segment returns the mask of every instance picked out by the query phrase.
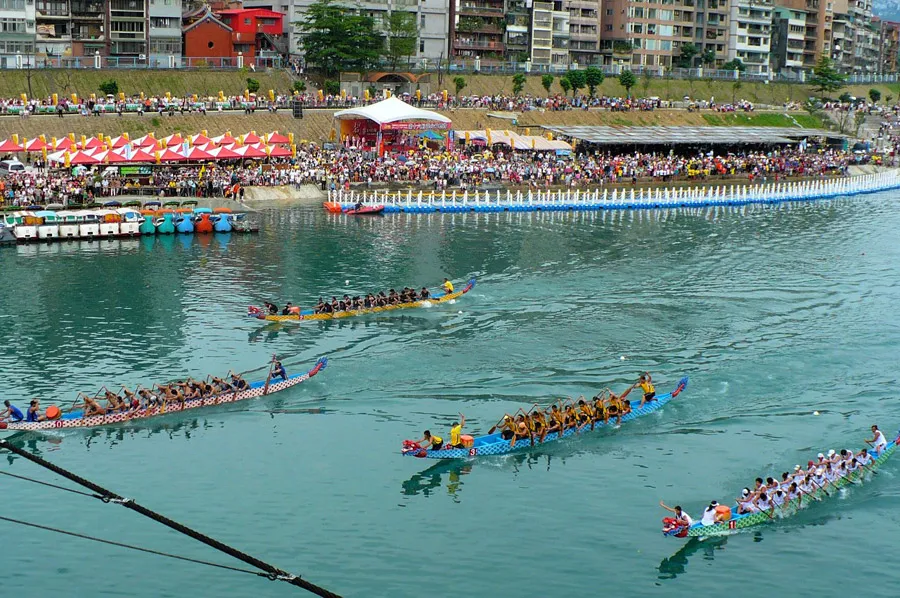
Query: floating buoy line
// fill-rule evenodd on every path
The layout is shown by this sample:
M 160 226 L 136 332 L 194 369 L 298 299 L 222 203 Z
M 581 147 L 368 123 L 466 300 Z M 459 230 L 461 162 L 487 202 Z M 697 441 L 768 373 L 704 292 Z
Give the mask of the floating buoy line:
M 282 581 L 301 588 L 323 598 L 341 598 L 339 595 L 305 580 L 301 576 L 292 574 L 234 548 L 139 504 L 132 499 L 123 497 L 92 482 L 22 449 L 5 440 L 0 439 L 0 449 L 5 449 L 61 476 L 93 492 L 85 492 L 7 472 L 0 471 L 3 475 L 100 500 L 108 504 L 117 504 L 129 509 L 252 566 L 258 570 L 246 569 L 172 554 L 95 537 L 38 524 L 0 516 L 0 521 L 18 524 L 33 528 L 166 557 L 259 576 L 274 581 Z

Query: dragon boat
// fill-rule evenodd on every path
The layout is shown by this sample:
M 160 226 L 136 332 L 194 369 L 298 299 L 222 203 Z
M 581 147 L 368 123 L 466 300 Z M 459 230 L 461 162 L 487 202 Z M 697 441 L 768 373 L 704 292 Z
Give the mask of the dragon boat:
M 492 455 L 499 455 L 528 450 L 535 447 L 542 446 L 579 433 L 586 434 L 592 431 L 590 426 L 586 426 L 579 432 L 574 428 L 568 428 L 561 435 L 557 432 L 548 433 L 542 444 L 536 441 L 533 446 L 529 439 L 517 440 L 514 446 L 499 433 L 489 434 L 472 438 L 472 446 L 463 448 L 445 448 L 440 450 L 424 449 L 409 441 L 404 442 L 403 455 L 421 458 L 440 459 L 464 459 Z M 659 410 L 684 391 L 688 383 L 688 377 L 682 377 L 672 392 L 659 395 L 653 400 L 640 407 L 640 400 L 630 401 L 632 410 L 620 419 L 624 423 L 650 414 Z M 606 423 L 600 422 L 595 423 L 594 430 L 613 427 L 612 420 Z
M 872 457 L 870 464 L 839 478 L 825 487 L 817 487 L 812 492 L 804 494 L 778 507 L 774 507 L 770 510 L 741 514 L 737 512 L 737 503 L 729 510 L 734 514 L 728 520 L 709 525 L 702 525 L 698 520 L 689 526 L 678 525 L 672 517 L 664 518 L 663 535 L 681 538 L 701 538 L 725 536 L 770 523 L 776 520 L 792 516 L 808 505 L 830 497 L 837 491 L 849 485 L 862 483 L 869 472 L 873 472 L 892 456 L 900 440 L 899 436 L 889 443 L 879 455 L 874 449 L 867 449 L 868 454 Z
M 253 306 L 248 307 L 248 316 L 256 319 L 279 322 L 291 322 L 336 319 L 385 312 L 400 309 L 428 307 L 437 304 L 445 303 L 461 297 L 475 287 L 476 279 L 472 277 L 462 289 L 449 294 L 437 293 L 428 299 L 378 307 L 339 311 L 328 313 L 315 313 L 312 309 L 302 310 L 298 314 L 280 315 L 271 315 L 266 313 L 264 309 Z
M 160 406 L 156 405 L 141 409 L 108 413 L 101 415 L 84 416 L 84 410 L 74 410 L 61 413 L 58 408 L 51 406 L 46 411 L 51 412 L 56 409 L 57 417 L 36 422 L 19 421 L 15 422 L 0 422 L 0 436 L 26 431 L 40 431 L 79 428 L 91 428 L 157 417 L 168 414 L 205 407 L 232 403 L 265 396 L 288 389 L 304 382 L 326 368 L 328 362 L 327 358 L 323 357 L 318 360 L 313 368 L 305 373 L 293 375 L 277 382 L 271 381 L 271 376 L 265 380 L 249 383 L 245 389 L 225 392 L 203 398 L 180 401 L 169 401 Z

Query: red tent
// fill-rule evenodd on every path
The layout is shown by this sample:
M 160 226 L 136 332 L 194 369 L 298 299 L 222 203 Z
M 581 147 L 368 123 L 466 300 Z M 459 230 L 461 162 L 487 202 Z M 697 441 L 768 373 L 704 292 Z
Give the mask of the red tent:
M 192 145 L 197 146 L 208 144 L 212 142 L 212 140 L 204 135 L 200 134 L 197 134 L 190 137 Z
M 160 162 L 166 162 L 185 161 L 185 156 L 172 150 L 168 148 L 160 153 Z
M 133 140 L 133 144 L 138 147 L 142 147 L 157 146 L 157 140 L 151 133 Z
M 117 163 L 128 162 L 128 160 L 122 155 L 111 150 L 106 150 L 91 157 L 97 158 L 97 161 L 103 163 Z
M 0 152 L 6 152 L 4 153 L 15 152 L 21 152 L 25 149 L 20 145 L 14 143 L 8 139 L 0 143 Z
M 38 138 L 36 138 L 29 141 L 25 144 L 25 150 L 29 152 L 39 152 L 45 149 L 50 149 L 50 145 Z
M 66 150 L 75 149 L 75 144 L 69 137 L 65 137 L 57 140 L 56 145 L 54 149 L 58 151 L 61 150 Z
M 249 133 L 243 137 L 243 144 L 247 145 L 260 143 L 262 141 L 260 137 L 253 133 Z
M 177 133 L 164 138 L 164 140 L 166 147 L 170 147 L 179 146 L 183 144 L 185 140 Z
M 286 136 L 276 131 L 268 136 L 267 140 L 268 144 L 290 144 L 290 139 Z
M 213 159 L 213 156 L 209 153 L 197 147 L 191 147 L 185 157 L 185 159 L 194 161 L 209 160 Z
M 132 143 L 131 141 L 123 136 L 118 136 L 110 140 L 111 142 L 110 146 L 113 148 L 120 148 Z
M 245 145 L 237 148 L 232 148 L 234 152 L 244 158 L 263 158 L 268 156 L 265 151 L 258 148 L 258 147 L 250 145 Z
M 233 159 L 237 159 L 241 157 L 240 155 L 228 148 L 224 147 L 219 147 L 208 150 L 208 153 L 215 159 L 220 160 Z
M 272 157 L 291 157 L 292 155 L 291 150 L 283 146 L 277 145 L 270 147 L 269 156 Z
M 126 160 L 129 162 L 138 163 L 150 163 L 155 162 L 155 156 L 142 149 L 136 149 L 131 155 L 130 159 Z
M 229 135 L 222 135 L 212 138 L 212 141 L 218 145 L 231 145 L 237 143 L 236 139 Z
M 76 151 L 70 158 L 70 164 L 76 165 L 95 164 L 99 163 L 99 160 L 94 156 L 82 151 Z
M 96 149 L 102 147 L 103 143 L 95 137 L 87 138 L 83 144 L 79 143 L 78 147 L 83 150 L 90 149 Z

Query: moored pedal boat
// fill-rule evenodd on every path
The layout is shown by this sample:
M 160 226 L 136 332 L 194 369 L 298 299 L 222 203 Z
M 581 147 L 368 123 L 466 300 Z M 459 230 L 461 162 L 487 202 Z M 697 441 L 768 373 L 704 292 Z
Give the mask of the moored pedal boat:
M 589 424 L 578 432 L 575 427 L 567 428 L 561 435 L 555 431 L 547 434 L 542 443 L 535 440 L 533 445 L 529 439 L 518 439 L 513 446 L 511 440 L 504 439 L 500 433 L 489 434 L 472 438 L 471 445 L 464 448 L 446 448 L 439 450 L 419 448 L 415 443 L 404 443 L 403 455 L 421 458 L 440 459 L 464 459 L 482 456 L 497 455 L 519 452 L 546 445 L 555 441 L 578 434 L 589 434 L 592 430 Z M 688 383 L 688 377 L 682 377 L 673 391 L 656 396 L 655 400 L 649 401 L 640 408 L 640 400 L 630 401 L 631 411 L 620 419 L 623 423 L 639 418 L 659 410 L 684 391 Z M 611 417 L 608 423 L 595 422 L 593 431 L 613 427 L 614 421 Z

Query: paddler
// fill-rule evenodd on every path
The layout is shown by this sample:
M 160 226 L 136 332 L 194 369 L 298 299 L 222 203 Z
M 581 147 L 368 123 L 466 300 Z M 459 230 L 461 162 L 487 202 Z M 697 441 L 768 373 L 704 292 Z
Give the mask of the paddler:
M 639 379 L 639 385 L 643 392 L 643 397 L 640 403 L 639 407 L 643 407 L 645 403 L 654 400 L 656 397 L 655 389 L 649 372 L 645 372 Z
M 701 518 L 701 525 L 706 526 L 714 525 L 716 522 L 716 508 L 718 505 L 718 501 L 712 501 L 709 505 L 704 511 Z
M 662 501 L 660 501 L 660 506 L 670 512 L 674 513 L 675 517 L 674 517 L 676 524 L 686 527 L 690 527 L 693 523 L 692 518 L 685 512 L 683 510 L 681 506 L 677 505 L 673 508 L 668 506 Z
M 26 418 L 26 422 L 38 422 L 46 420 L 46 416 L 40 413 L 40 403 L 38 398 L 31 399 L 30 405 L 27 411 Z
M 425 430 L 423 438 L 416 442 L 420 447 L 431 450 L 442 450 L 443 446 L 443 439 L 438 436 L 433 436 L 429 430 Z
M 0 414 L 0 421 L 8 419 L 12 422 L 18 422 L 24 420 L 25 417 L 19 408 L 14 405 L 8 400 L 4 400 L 5 409 Z
M 280 377 L 283 381 L 287 381 L 287 376 L 286 371 L 284 367 L 280 361 L 276 361 L 274 366 L 273 373 L 273 379 L 276 377 Z
M 444 291 L 444 293 L 448 295 L 453 293 L 454 292 L 454 288 L 452 283 L 450 282 L 448 278 L 444 278 L 442 285 L 442 287 Z
M 887 445 L 887 441 L 883 433 L 879 429 L 877 425 L 872 425 L 871 429 L 873 434 L 873 438 L 864 441 L 871 446 L 872 446 L 875 451 L 876 455 L 879 455 L 883 452 Z
M 459 413 L 460 421 L 453 423 L 450 430 L 450 445 L 454 448 L 460 449 L 464 447 L 461 440 L 461 435 L 462 429 L 465 423 L 465 416 L 461 413 Z

